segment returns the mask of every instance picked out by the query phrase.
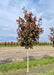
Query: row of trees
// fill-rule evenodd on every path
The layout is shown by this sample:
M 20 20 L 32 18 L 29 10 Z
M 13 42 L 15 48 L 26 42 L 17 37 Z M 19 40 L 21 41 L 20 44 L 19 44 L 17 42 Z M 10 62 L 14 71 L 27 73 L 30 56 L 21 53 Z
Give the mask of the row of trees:
M 0 42 L 0 46 L 3 46 L 1 47 L 6 46 L 11 46 L 9 47 L 14 46 L 18 46 L 16 47 L 20 46 L 20 43 L 16 42 Z M 37 46 L 36 45 L 40 46 L 44 46 L 47 45 L 45 46 L 49 45 L 48 46 L 52 45 L 52 43 L 44 42 L 40 42 L 37 44 L 38 43 L 33 43 L 33 46 Z
M 17 42 L 8 42 L 4 41 L 6 42 L 0 42 L 0 46 L 18 46 L 20 44 Z

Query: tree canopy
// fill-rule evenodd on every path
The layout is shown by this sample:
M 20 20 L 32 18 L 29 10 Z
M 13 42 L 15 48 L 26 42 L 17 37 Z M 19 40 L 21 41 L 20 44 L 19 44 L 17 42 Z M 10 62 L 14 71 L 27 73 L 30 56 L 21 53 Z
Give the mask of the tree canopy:
M 17 33 L 18 35 L 17 39 L 19 43 L 20 41 L 21 46 L 25 46 L 25 48 L 33 48 L 33 44 L 34 42 L 38 43 L 39 41 L 39 36 L 43 31 L 43 30 L 40 26 L 42 25 L 42 21 L 41 17 L 38 21 L 38 25 L 37 23 L 37 19 L 35 15 L 35 17 L 33 17 L 33 13 L 32 12 L 28 13 L 27 12 L 25 9 L 23 9 L 24 13 L 24 18 L 19 17 L 19 18 L 20 19 L 16 20 L 18 25 Z
M 49 29 L 51 30 L 50 36 L 49 36 L 51 41 L 53 42 L 54 40 L 54 28 L 53 27 Z

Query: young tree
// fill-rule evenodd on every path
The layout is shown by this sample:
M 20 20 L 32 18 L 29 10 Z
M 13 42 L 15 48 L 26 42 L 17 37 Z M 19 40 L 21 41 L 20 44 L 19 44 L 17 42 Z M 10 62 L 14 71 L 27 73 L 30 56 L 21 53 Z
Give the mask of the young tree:
M 18 38 L 18 43 L 19 41 L 21 46 L 25 46 L 25 47 L 27 50 L 27 72 L 29 72 L 29 56 L 28 52 L 29 54 L 28 49 L 34 48 L 33 47 L 33 43 L 36 42 L 37 43 L 39 39 L 39 35 L 43 32 L 43 29 L 40 27 L 42 23 L 42 19 L 41 18 L 38 20 L 38 24 L 35 22 L 37 22 L 36 15 L 35 17 L 31 17 L 33 16 L 33 13 L 29 12 L 31 13 L 27 13 L 27 12 L 23 7 L 24 14 L 24 18 L 19 17 L 19 18 L 20 19 L 16 20 L 18 25 L 17 33 L 18 35 L 17 40 Z
M 53 48 L 54 46 L 54 28 L 52 28 L 54 27 L 50 28 L 51 32 L 49 38 L 50 36 L 50 39 L 53 43 Z

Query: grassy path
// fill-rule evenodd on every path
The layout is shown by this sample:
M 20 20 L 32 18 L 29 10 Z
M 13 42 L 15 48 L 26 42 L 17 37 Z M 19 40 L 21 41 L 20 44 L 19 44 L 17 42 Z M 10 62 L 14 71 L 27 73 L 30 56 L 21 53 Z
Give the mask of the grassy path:
M 38 75 L 38 73 L 45 73 L 50 71 L 54 69 L 54 64 L 50 64 L 50 65 L 43 66 L 30 69 L 29 74 L 32 75 L 36 75 L 37 74 Z M 26 70 L 22 71 L 20 71 L 19 70 L 18 75 L 21 75 L 26 74 Z
M 29 61 L 29 68 L 30 68 L 30 72 L 29 73 L 32 75 L 33 74 L 33 75 L 37 73 L 45 72 L 44 73 L 48 71 L 53 70 L 54 69 L 54 58 L 44 58 L 44 59 L 31 60 Z M 25 75 L 26 73 L 27 62 L 19 62 L 19 63 L 8 63 L 8 64 L 0 64 L 0 75 Z M 33 73 L 34 73 L 34 74 Z
M 30 75 L 54 75 L 54 64 L 49 64 L 51 65 L 48 65 L 37 67 L 30 69 L 29 74 Z M 2 72 L 4 73 L 0 73 L 0 75 L 26 75 L 26 68 L 25 70 L 17 71 L 16 70 L 7 72 L 8 73 Z M 53 72 L 49 72 L 52 70 L 53 70 Z

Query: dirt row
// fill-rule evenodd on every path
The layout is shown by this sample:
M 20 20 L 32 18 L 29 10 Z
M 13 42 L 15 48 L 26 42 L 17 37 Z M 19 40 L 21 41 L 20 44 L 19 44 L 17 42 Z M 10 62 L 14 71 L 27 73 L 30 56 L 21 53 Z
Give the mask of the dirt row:
M 3 64 L 5 63 L 14 62 L 26 61 L 26 60 L 27 56 L 26 58 L 27 53 L 27 49 L 26 49 L 23 47 L 3 47 L 5 48 L 1 47 L 0 48 L 0 64 L 4 63 Z M 54 57 L 54 47 L 50 46 L 34 46 L 32 50 L 31 48 L 29 51 L 29 58 L 30 60 L 35 59 L 46 58 L 50 57 Z

